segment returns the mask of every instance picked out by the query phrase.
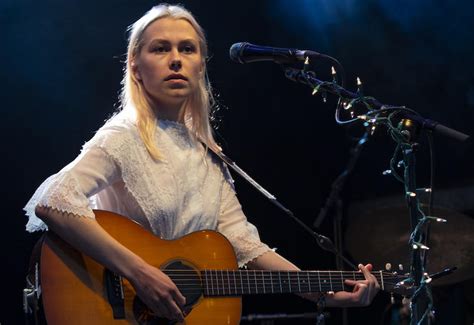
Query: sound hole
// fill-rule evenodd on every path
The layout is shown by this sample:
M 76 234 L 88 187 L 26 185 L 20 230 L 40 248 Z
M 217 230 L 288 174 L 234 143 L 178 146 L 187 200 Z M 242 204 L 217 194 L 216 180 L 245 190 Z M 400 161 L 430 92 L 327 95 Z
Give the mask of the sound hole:
M 186 299 L 185 309 L 189 314 L 192 308 L 197 302 L 202 294 L 202 283 L 199 271 L 195 270 L 192 266 L 185 264 L 181 261 L 175 261 L 166 265 L 162 270 L 166 274 L 171 278 Z M 151 310 L 136 296 L 135 297 L 133 303 L 133 311 L 135 319 L 139 325 L 169 325 L 174 324 L 177 322 L 155 316 Z

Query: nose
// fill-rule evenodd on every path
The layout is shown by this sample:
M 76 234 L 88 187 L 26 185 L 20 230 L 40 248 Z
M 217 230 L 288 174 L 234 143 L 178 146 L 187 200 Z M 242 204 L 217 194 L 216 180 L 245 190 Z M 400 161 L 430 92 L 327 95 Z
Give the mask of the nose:
M 170 64 L 170 69 L 174 71 L 179 71 L 181 69 L 182 65 L 181 60 L 179 59 L 174 59 L 176 60 L 172 60 Z
M 171 50 L 170 65 L 170 69 L 176 72 L 180 70 L 182 66 L 182 63 L 179 51 L 175 50 L 173 50 L 172 52 Z

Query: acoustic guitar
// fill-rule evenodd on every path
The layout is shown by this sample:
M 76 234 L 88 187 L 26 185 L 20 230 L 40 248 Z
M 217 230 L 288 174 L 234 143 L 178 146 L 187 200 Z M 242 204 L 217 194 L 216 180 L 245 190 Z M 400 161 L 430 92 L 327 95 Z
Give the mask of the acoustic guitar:
M 363 280 L 363 275 L 358 271 L 278 271 L 244 270 L 238 269 L 235 254 L 231 245 L 225 237 L 217 232 L 204 230 L 195 232 L 176 240 L 162 240 L 127 218 L 110 212 L 96 210 L 95 215 L 100 225 L 111 235 L 150 264 L 159 268 L 172 279 L 186 299 L 187 307 L 193 308 L 182 324 L 194 325 L 199 324 L 239 324 L 241 313 L 241 296 L 248 294 L 271 294 L 340 291 L 345 289 L 344 279 Z M 139 299 L 130 283 L 72 247 L 52 232 L 48 232 L 42 244 L 40 263 L 40 275 L 44 313 L 49 325 L 87 325 L 130 324 L 148 325 L 155 324 L 178 324 L 168 320 L 156 317 Z M 402 282 L 404 278 L 392 273 L 379 271 L 373 273 L 379 282 L 382 290 L 406 294 Z

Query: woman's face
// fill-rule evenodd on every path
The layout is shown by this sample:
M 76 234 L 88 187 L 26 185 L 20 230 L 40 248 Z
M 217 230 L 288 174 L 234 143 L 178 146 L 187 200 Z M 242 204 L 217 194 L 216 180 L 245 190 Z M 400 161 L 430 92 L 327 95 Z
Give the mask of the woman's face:
M 183 19 L 175 19 L 167 17 L 159 19 L 150 24 L 144 32 L 142 46 L 133 63 L 133 73 L 142 84 L 149 97 L 157 107 L 180 105 L 198 88 L 198 82 L 204 72 L 204 63 L 200 49 L 198 35 L 190 23 Z

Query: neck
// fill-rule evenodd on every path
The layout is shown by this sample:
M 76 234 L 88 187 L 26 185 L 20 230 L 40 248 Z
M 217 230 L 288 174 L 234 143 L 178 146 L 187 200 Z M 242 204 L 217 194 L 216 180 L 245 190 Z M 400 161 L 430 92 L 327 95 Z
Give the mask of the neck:
M 345 280 L 363 280 L 364 276 L 361 272 L 355 271 L 280 271 L 258 270 L 210 270 L 201 270 L 203 294 L 206 296 L 233 296 L 247 294 L 295 293 L 322 292 L 334 292 L 346 290 Z M 182 270 L 163 270 L 178 286 L 187 286 L 196 276 L 194 271 L 187 272 Z M 383 274 L 380 270 L 379 272 L 371 272 L 378 280 L 383 290 L 385 290 L 385 284 L 389 284 L 393 285 L 400 280 L 394 280 L 395 276 L 390 273 Z
M 154 100 L 156 101 L 152 101 L 151 106 L 154 112 L 157 119 L 175 121 L 175 122 L 184 123 L 184 112 L 187 104 L 187 100 L 173 101 L 172 102 L 158 101 Z

